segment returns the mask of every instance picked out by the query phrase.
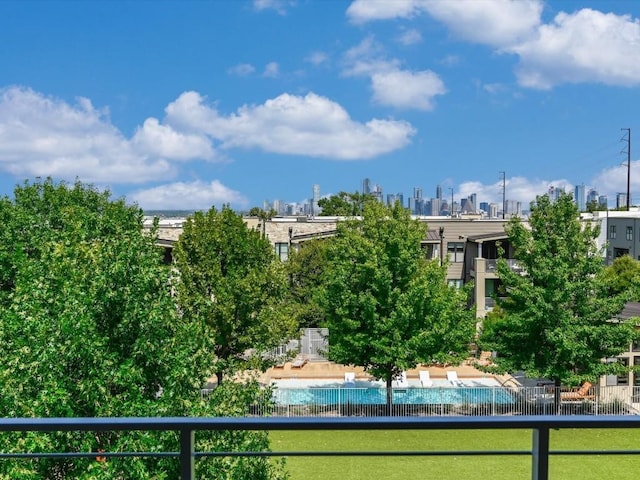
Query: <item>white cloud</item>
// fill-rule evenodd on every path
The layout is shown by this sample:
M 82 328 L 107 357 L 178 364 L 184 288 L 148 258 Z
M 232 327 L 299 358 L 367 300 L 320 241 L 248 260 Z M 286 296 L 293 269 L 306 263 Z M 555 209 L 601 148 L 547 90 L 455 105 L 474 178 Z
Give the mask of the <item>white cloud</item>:
M 541 89 L 548 89 L 563 83 L 574 83 L 593 82 L 611 85 L 630 86 L 640 85 L 640 20 L 624 15 L 607 14 L 589 9 L 583 9 L 573 14 L 559 13 L 550 24 L 540 26 L 538 37 L 509 49 L 520 56 L 520 63 L 517 69 L 518 80 L 523 86 Z
M 327 62 L 329 58 L 327 54 L 325 52 L 317 51 L 313 52 L 305 58 L 306 61 L 316 66 L 318 66 Z
M 567 193 L 572 193 L 574 185 L 564 179 L 555 179 L 551 180 L 539 179 L 529 179 L 517 176 L 505 179 L 505 200 L 512 201 L 522 202 L 522 210 L 528 210 L 530 202 L 534 201 L 536 196 L 548 193 L 549 187 L 564 188 Z M 492 184 L 484 184 L 480 182 L 473 181 L 461 183 L 454 195 L 456 199 L 461 198 L 466 198 L 473 193 L 477 194 L 478 199 L 491 203 L 497 203 L 502 209 L 502 180 L 498 180 Z
M 287 9 L 295 5 L 295 1 L 291 0 L 253 0 L 253 4 L 254 8 L 258 11 L 268 10 L 272 10 L 276 11 L 279 15 L 284 15 L 287 13 Z
M 446 94 L 446 89 L 443 82 L 438 75 L 431 71 L 422 71 L 414 72 L 403 70 L 393 70 L 393 71 L 374 73 L 371 78 L 374 95 L 374 100 L 380 104 L 409 109 L 433 110 L 433 96 Z
M 495 46 L 502 46 L 513 43 L 531 34 L 539 23 L 543 5 L 542 0 L 493 0 L 453 1 L 431 0 L 354 0 L 347 10 L 347 17 L 355 23 L 398 18 L 409 18 L 425 13 L 442 22 L 457 36 L 463 39 Z
M 83 181 L 100 183 L 105 182 L 134 183 L 171 177 L 176 172 L 166 158 L 161 158 L 138 149 L 111 124 L 106 110 L 96 110 L 89 100 L 84 98 L 77 99 L 75 104 L 69 104 L 61 100 L 45 96 L 28 88 L 13 87 L 0 90 L 0 166 L 16 176 L 28 177 L 37 176 L 51 176 L 62 179 L 74 180 L 77 176 Z M 156 132 L 159 137 L 165 132 Z
M 277 62 L 271 62 L 266 65 L 263 73 L 263 77 L 272 78 L 277 78 L 279 75 L 279 66 Z
M 417 71 L 412 71 L 401 68 L 401 62 L 396 59 L 387 59 L 382 56 L 380 45 L 369 35 L 362 42 L 345 53 L 343 75 L 350 76 L 366 76 L 370 78 L 374 101 L 380 104 L 405 109 L 433 110 L 433 97 L 445 94 L 446 90 L 444 83 L 437 74 L 429 70 Z
M 147 118 L 129 139 L 109 121 L 108 111 L 95 109 L 88 99 L 80 98 L 73 104 L 19 86 L 0 90 L 0 168 L 20 178 L 51 176 L 60 180 L 79 180 L 100 184 L 140 184 L 146 182 L 168 181 L 178 176 L 178 166 L 193 160 L 223 161 L 225 157 L 221 149 L 252 148 L 274 153 L 344 160 L 367 159 L 402 148 L 408 144 L 415 133 L 414 128 L 407 122 L 374 118 L 364 123 L 354 121 L 340 105 L 326 98 L 311 93 L 303 97 L 283 94 L 260 105 L 244 106 L 228 116 L 222 115 L 196 92 L 186 92 L 167 106 L 165 119 Z M 218 183 L 214 182 L 192 194 L 194 200 L 212 203 L 212 199 L 239 204 L 244 197 Z M 151 208 L 149 195 L 170 192 L 176 196 L 202 186 L 195 184 L 175 184 L 169 189 L 137 192 L 138 198 Z
M 614 166 L 603 170 L 596 175 L 592 181 L 592 183 L 599 192 L 608 196 L 610 201 L 615 199 L 616 194 L 622 192 L 626 192 L 627 174 L 627 164 L 625 160 L 624 164 Z M 630 179 L 631 199 L 634 204 L 640 204 L 640 199 L 639 195 L 640 189 L 640 176 L 633 173 L 640 171 L 640 160 L 631 160 L 631 175 Z
M 497 52 L 516 54 L 519 58 L 516 74 L 519 84 L 527 88 L 550 89 L 559 84 L 574 83 L 597 83 L 620 86 L 640 86 L 640 20 L 627 15 L 618 15 L 585 8 L 572 13 L 559 12 L 549 24 L 543 24 L 541 17 L 545 2 L 538 0 L 489 0 L 465 1 L 409 0 L 400 1 L 354 0 L 347 10 L 348 17 L 355 22 L 363 22 L 396 18 L 407 18 L 425 13 L 445 25 L 456 38 L 493 47 Z
M 488 93 L 492 95 L 495 95 L 505 91 L 507 87 L 503 84 L 499 83 L 488 83 L 482 85 L 482 89 Z
M 423 39 L 421 34 L 419 30 L 415 29 L 409 29 L 402 32 L 398 37 L 398 41 L 403 45 L 407 46 L 416 44 L 421 43 Z
M 338 104 L 324 97 L 311 93 L 303 97 L 283 94 L 260 105 L 245 105 L 235 113 L 226 117 L 219 114 L 216 109 L 204 103 L 205 99 L 195 92 L 186 92 L 167 107 L 167 123 L 179 129 L 196 133 L 204 133 L 221 142 L 221 148 L 258 148 L 268 152 L 293 155 L 302 155 L 342 160 L 354 160 L 371 158 L 406 146 L 415 132 L 414 128 L 407 122 L 392 120 L 372 119 L 365 123 L 359 123 L 351 119 L 346 111 Z
M 225 186 L 219 180 L 213 180 L 209 184 L 201 181 L 185 182 L 177 182 L 137 191 L 128 195 L 128 199 L 134 201 L 142 208 L 146 210 L 181 209 L 188 209 L 201 210 L 208 209 L 214 205 L 219 207 L 225 204 L 230 204 L 232 208 L 245 208 L 249 205 L 248 199 L 238 192 Z
M 355 23 L 363 23 L 376 20 L 387 20 L 397 18 L 409 18 L 419 14 L 422 8 L 423 0 L 354 0 L 348 8 L 346 13 L 349 19 Z
M 539 0 L 495 0 L 473 1 L 439 1 L 426 0 L 417 3 L 430 15 L 437 20 L 443 23 L 459 38 L 500 48 L 514 44 L 533 35 L 540 23 L 540 18 L 543 8 L 543 2 Z
M 229 74 L 242 77 L 250 75 L 255 72 L 255 68 L 252 64 L 242 63 L 229 68 L 227 71 Z
M 210 141 L 206 136 L 195 134 L 186 134 L 175 131 L 170 126 L 160 124 L 158 120 L 154 118 L 148 118 L 144 123 L 142 127 L 137 130 L 132 140 L 132 145 L 136 151 L 143 155 L 147 155 L 174 160 L 190 160 L 195 158 L 210 159 L 214 158 L 214 152 Z

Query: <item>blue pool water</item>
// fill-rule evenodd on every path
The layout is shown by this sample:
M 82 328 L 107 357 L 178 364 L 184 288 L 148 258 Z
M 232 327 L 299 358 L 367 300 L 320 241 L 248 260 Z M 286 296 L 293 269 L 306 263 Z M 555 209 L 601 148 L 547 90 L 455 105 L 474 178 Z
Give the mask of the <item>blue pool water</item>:
M 450 405 L 475 404 L 499 404 L 503 405 L 515 403 L 513 399 L 506 390 L 498 387 L 453 387 L 449 388 L 432 387 L 428 388 L 393 389 L 393 404 L 416 405 L 433 404 Z M 274 398 L 276 403 L 282 405 L 343 405 L 348 404 L 371 405 L 381 405 L 386 404 L 386 388 L 330 388 L 314 387 L 312 388 L 279 388 L 274 391 Z

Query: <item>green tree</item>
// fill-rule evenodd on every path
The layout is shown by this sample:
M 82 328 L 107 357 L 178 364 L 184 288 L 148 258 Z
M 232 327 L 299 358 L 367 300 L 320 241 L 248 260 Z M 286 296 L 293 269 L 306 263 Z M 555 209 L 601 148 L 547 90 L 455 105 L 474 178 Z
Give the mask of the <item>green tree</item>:
M 293 314 L 297 319 L 297 323 L 303 328 L 316 328 L 324 325 L 324 310 L 320 299 L 325 277 L 329 266 L 329 248 L 332 238 L 326 239 L 314 239 L 301 243 L 298 248 L 290 253 L 285 266 L 290 281 L 289 296 L 289 303 Z
M 602 272 L 602 281 L 610 295 L 622 294 L 626 293 L 630 301 L 640 301 L 640 262 L 628 255 L 624 255 L 615 259 L 611 265 L 605 268 Z
M 599 231 L 598 225 L 580 221 L 576 205 L 570 195 L 562 195 L 553 203 L 547 195 L 538 197 L 531 205 L 530 228 L 519 218 L 512 219 L 506 229 L 518 262 L 526 273 L 512 271 L 505 261 L 499 261 L 497 270 L 507 297 L 497 301 L 504 314 L 485 322 L 481 340 L 483 349 L 497 351 L 496 366 L 503 371 L 524 371 L 530 377 L 552 379 L 558 387 L 562 384 L 575 385 L 587 380 L 593 382 L 601 375 L 615 372 L 620 365 L 602 362 L 603 358 L 614 357 L 625 351 L 636 334 L 633 322 L 611 322 L 612 318 L 622 310 L 625 300 L 624 295 L 610 293 L 602 280 L 603 261 L 596 243 Z M 559 408 L 559 393 L 556 399 Z
M 163 263 L 154 232 L 144 233 L 141 210 L 79 181 L 72 186 L 47 180 L 17 186 L 13 200 L 6 197 L 0 201 L 0 216 L 3 220 L 0 253 L 2 272 L 0 291 L 0 390 L 0 415 L 4 417 L 56 417 L 181 416 L 244 412 L 256 389 L 245 388 L 243 397 L 222 388 L 214 394 L 217 404 L 200 399 L 200 385 L 211 375 L 210 354 L 193 340 L 199 331 L 180 317 L 169 293 L 169 268 Z M 179 468 L 175 459 L 109 459 L 103 462 L 89 459 L 7 460 L 0 463 L 0 478 L 21 479 L 60 478 L 87 479 L 133 478 L 177 478 Z M 22 435 L 7 433 L 0 435 L 0 449 L 4 452 L 46 451 L 69 452 L 176 450 L 180 442 L 175 433 L 148 432 L 132 433 L 88 433 L 70 432 Z M 198 464 L 198 472 L 206 478 L 242 478 L 242 467 L 225 466 L 223 461 Z M 267 449 L 266 438 L 248 432 L 229 444 L 221 433 L 200 436 L 199 445 L 227 444 L 230 448 L 255 441 Z M 247 463 L 256 478 L 269 478 L 275 466 Z
M 391 390 L 392 381 L 404 370 L 415 367 L 419 363 L 458 363 L 465 358 L 473 337 L 475 321 L 473 313 L 467 306 L 468 291 L 446 285 L 446 266 L 440 266 L 438 260 L 427 260 L 420 244 L 426 234 L 426 226 L 411 219 L 409 212 L 397 203 L 394 207 L 386 207 L 376 202 L 365 204 L 363 219 L 339 222 L 337 235 L 329 247 L 331 262 L 323 300 L 326 310 L 326 322 L 329 329 L 329 358 L 337 362 L 362 366 L 373 376 L 387 383 L 387 409 L 391 408 L 392 399 Z
M 175 283 L 178 305 L 185 320 L 199 326 L 204 347 L 212 350 L 215 374 L 221 385 L 224 373 L 232 373 L 248 365 L 246 357 L 250 348 L 257 354 L 251 359 L 257 361 L 261 353 L 277 346 L 291 337 L 297 325 L 283 314 L 282 303 L 287 287 L 287 281 L 282 264 L 277 259 L 270 243 L 257 232 L 248 228 L 241 217 L 228 208 L 218 211 L 213 207 L 205 213 L 197 212 L 187 220 L 174 251 L 175 265 L 177 272 Z
M 376 198 L 369 194 L 362 194 L 358 192 L 350 193 L 344 191 L 326 198 L 323 198 L 318 201 L 318 205 L 321 209 L 320 216 L 344 216 L 349 217 L 362 215 L 364 210 L 364 206 L 369 203 L 377 203 Z

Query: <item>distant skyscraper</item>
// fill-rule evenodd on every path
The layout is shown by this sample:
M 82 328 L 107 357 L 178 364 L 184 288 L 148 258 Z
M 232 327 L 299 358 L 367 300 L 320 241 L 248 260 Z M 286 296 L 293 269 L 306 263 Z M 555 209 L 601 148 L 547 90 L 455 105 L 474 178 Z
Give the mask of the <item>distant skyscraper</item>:
M 553 202 L 557 201 L 561 194 L 564 193 L 564 188 L 560 187 L 556 187 L 552 185 L 551 185 L 548 190 L 548 195 L 551 202 Z
M 399 202 L 401 206 L 405 206 L 403 204 L 403 195 L 402 193 L 399 193 L 395 194 L 387 194 L 386 198 L 387 204 L 387 205 L 391 206 L 395 205 L 396 202 Z
M 314 184 L 312 188 L 313 193 L 312 200 L 312 215 L 315 215 L 314 216 L 319 214 L 319 208 L 318 203 L 320 199 L 320 187 L 318 184 Z
M 474 210 L 477 210 L 478 206 L 477 201 L 477 195 L 476 193 L 472 193 L 469 197 L 470 202 L 471 201 Z
M 608 199 L 606 195 L 600 195 L 598 198 L 598 203 L 600 207 L 603 207 L 608 209 Z
M 594 202 L 598 202 L 598 191 L 593 188 L 591 189 L 590 189 L 587 195 L 586 202 L 589 203 Z
M 420 187 L 414 187 L 414 198 L 418 199 L 422 199 L 422 188 Z
M 585 188 L 584 183 L 580 185 L 576 185 L 574 191 L 574 199 L 578 208 L 580 212 L 586 211 L 586 205 Z
M 381 185 L 375 184 L 373 187 L 372 191 L 370 192 L 378 201 L 382 203 L 384 202 L 383 193 L 383 189 Z
M 489 206 L 489 217 L 492 218 L 497 218 L 498 216 L 498 204 L 496 203 L 490 203 Z
M 617 193 L 616 198 L 616 208 L 618 209 L 622 208 L 626 208 L 627 202 L 627 197 L 626 193 Z
M 490 212 L 489 208 L 490 206 L 488 202 L 481 202 L 479 205 L 480 210 L 481 210 L 488 214 Z
M 440 200 L 442 200 L 442 189 L 441 185 L 437 185 L 436 190 L 436 198 Z
M 436 198 L 432 198 L 430 202 L 429 201 L 429 206 L 428 215 L 434 216 L 438 216 L 440 213 L 441 203 L 440 199 Z
M 365 178 L 362 183 L 362 193 L 365 194 L 370 194 L 371 192 L 371 181 L 369 178 Z

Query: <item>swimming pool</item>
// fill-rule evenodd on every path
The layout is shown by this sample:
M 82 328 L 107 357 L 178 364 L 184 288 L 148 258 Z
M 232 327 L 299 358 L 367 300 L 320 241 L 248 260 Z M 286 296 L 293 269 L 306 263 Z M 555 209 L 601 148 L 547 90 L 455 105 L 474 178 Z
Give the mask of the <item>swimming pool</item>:
M 485 404 L 504 405 L 513 404 L 514 400 L 507 390 L 498 386 L 455 386 L 445 386 L 396 388 L 392 389 L 393 405 L 454 405 Z M 386 405 L 386 388 L 380 386 L 347 388 L 335 384 L 328 386 L 316 386 L 295 388 L 278 386 L 274 392 L 274 402 L 279 405 Z

